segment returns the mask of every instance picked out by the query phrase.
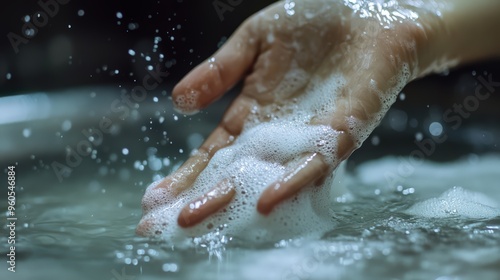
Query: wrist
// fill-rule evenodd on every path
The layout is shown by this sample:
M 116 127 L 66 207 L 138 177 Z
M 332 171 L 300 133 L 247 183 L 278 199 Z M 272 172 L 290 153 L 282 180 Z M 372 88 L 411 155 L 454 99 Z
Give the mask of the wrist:
M 441 9 L 437 16 L 424 15 L 421 19 L 426 23 L 423 26 L 425 35 L 425 39 L 421 42 L 419 50 L 419 66 L 420 66 L 419 77 L 434 72 L 440 72 L 456 65 L 489 58 L 500 57 L 500 36 L 497 35 L 500 27 L 500 1 L 492 0 L 481 0 L 477 1 L 459 0 L 443 0 L 439 2 Z

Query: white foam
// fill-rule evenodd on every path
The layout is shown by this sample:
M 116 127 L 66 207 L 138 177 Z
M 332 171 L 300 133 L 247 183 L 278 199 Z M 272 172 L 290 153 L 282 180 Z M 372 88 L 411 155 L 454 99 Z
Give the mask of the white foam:
M 431 198 L 422 202 L 417 203 L 405 211 L 407 214 L 424 217 L 434 218 L 457 217 L 476 219 L 486 219 L 493 218 L 500 215 L 500 211 L 498 203 L 484 194 L 466 190 L 461 187 L 455 186 L 436 198 Z
M 451 162 L 434 162 L 426 160 L 414 160 L 410 156 L 392 157 L 387 157 L 364 163 L 356 168 L 356 179 L 360 181 L 359 185 L 374 185 L 378 188 L 385 191 L 395 191 L 398 186 L 407 187 L 413 187 L 419 193 L 425 194 L 427 198 L 433 196 L 437 197 L 444 191 L 452 186 L 463 186 L 469 189 L 483 193 L 497 201 L 500 201 L 500 192 L 493 191 L 497 186 L 490 183 L 498 181 L 498 163 L 500 159 L 499 155 L 483 155 L 479 157 L 471 155 L 471 157 Z M 439 180 L 429 180 L 429 178 L 439 178 Z
M 144 199 L 145 210 L 150 211 L 143 219 L 149 220 L 149 235 L 161 234 L 165 239 L 177 241 L 187 237 L 196 237 L 216 232 L 226 235 L 232 235 L 255 242 L 274 240 L 324 232 L 334 226 L 330 208 L 332 201 L 339 193 L 332 194 L 329 187 L 311 187 L 302 191 L 295 199 L 291 199 L 275 208 L 269 216 L 265 217 L 257 212 L 256 204 L 263 190 L 290 170 L 290 167 L 297 163 L 297 156 L 309 152 L 319 152 L 325 155 L 325 160 L 331 164 L 336 160 L 334 155 L 337 133 L 328 126 L 313 126 L 287 121 L 274 121 L 254 126 L 249 129 L 230 146 L 217 152 L 203 172 L 198 177 L 193 187 L 175 198 L 169 196 L 164 189 L 155 188 L 156 183 L 149 187 Z M 189 201 L 198 197 L 214 186 L 214 183 L 227 179 L 228 177 L 236 187 L 236 194 L 226 211 L 220 211 L 206 219 L 197 226 L 187 229 L 180 228 L 177 224 L 177 218 L 182 207 Z M 333 176 L 324 184 L 332 185 Z M 336 188 L 340 184 L 337 177 Z

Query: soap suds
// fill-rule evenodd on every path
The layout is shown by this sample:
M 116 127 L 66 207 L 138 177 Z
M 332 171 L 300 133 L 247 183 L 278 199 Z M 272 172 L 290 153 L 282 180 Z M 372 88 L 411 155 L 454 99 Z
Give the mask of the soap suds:
M 139 228 L 142 235 L 159 236 L 169 241 L 181 240 L 187 237 L 197 237 L 208 236 L 217 239 L 227 236 L 236 236 L 241 239 L 259 243 L 301 236 L 319 235 L 335 227 L 334 215 L 330 212 L 333 203 L 342 202 L 346 199 L 337 200 L 338 193 L 332 193 L 332 188 L 344 189 L 342 180 L 337 179 L 333 186 L 334 174 L 330 175 L 321 186 L 310 187 L 302 190 L 294 197 L 285 201 L 272 210 L 270 216 L 263 216 L 256 211 L 256 204 L 262 192 L 270 185 L 295 168 L 302 156 L 309 153 L 320 153 L 329 166 L 337 165 L 338 138 L 340 133 L 327 125 L 311 124 L 311 120 L 316 117 L 331 116 L 335 111 L 338 94 L 346 85 L 346 79 L 341 75 L 331 75 L 327 78 L 308 77 L 302 69 L 291 69 L 285 80 L 289 83 L 277 87 L 273 95 L 285 97 L 304 86 L 304 93 L 286 103 L 262 106 L 253 110 L 245 123 L 242 133 L 235 140 L 233 144 L 218 151 L 190 188 L 175 197 L 168 192 L 154 187 L 149 187 L 143 200 L 144 209 L 146 213 Z M 229 180 L 234 186 L 236 193 L 231 202 L 222 210 L 210 216 L 197 225 L 189 228 L 180 228 L 177 224 L 177 218 L 181 210 L 187 203 L 209 191 L 220 181 Z M 353 118 L 348 121 L 351 128 L 351 135 L 360 145 L 368 136 L 397 96 L 397 92 L 407 79 L 408 67 L 404 64 L 401 72 L 395 79 L 395 86 L 387 91 L 379 92 L 382 105 L 381 111 L 376 117 L 366 121 L 361 121 Z
M 256 204 L 264 189 L 294 169 L 304 155 L 311 153 L 320 153 L 329 166 L 336 166 L 339 160 L 337 157 L 339 132 L 332 128 L 327 118 L 336 114 L 338 98 L 344 98 L 349 102 L 346 106 L 354 106 L 357 97 L 347 90 L 348 83 L 343 75 L 328 70 L 328 75 L 314 75 L 294 59 L 281 82 L 273 90 L 269 89 L 263 84 L 257 84 L 256 89 L 272 97 L 272 102 L 268 105 L 260 105 L 251 111 L 240 134 L 231 145 L 218 151 L 195 181 L 193 185 L 174 198 L 169 192 L 153 187 L 147 189 L 143 202 L 146 213 L 142 220 L 148 223 L 140 229 L 144 235 L 161 236 L 167 240 L 172 240 L 176 237 L 199 237 L 207 234 L 230 235 L 255 242 L 276 240 L 312 234 L 318 235 L 335 227 L 334 217 L 330 211 L 335 199 L 331 189 L 339 187 L 338 181 L 333 187 L 334 173 L 320 186 L 306 188 L 293 198 L 285 201 L 274 209 L 270 215 L 265 217 L 257 212 Z M 367 85 L 380 99 L 381 108 L 366 120 L 360 120 L 355 116 L 347 115 L 345 121 L 349 129 L 348 133 L 359 147 L 378 124 L 389 108 L 397 98 L 397 94 L 410 79 L 410 66 L 401 62 L 398 73 L 384 85 L 378 85 L 374 82 Z M 228 179 L 235 189 L 236 194 L 226 208 L 210 216 L 196 226 L 184 229 L 177 226 L 177 218 L 182 207 L 212 189 L 214 185 Z M 175 100 L 176 106 L 184 111 L 192 109 L 198 98 L 198 92 L 192 92 Z M 294 6 L 288 6 L 287 12 L 296 10 Z M 289 42 L 293 46 L 297 41 Z
M 148 222 L 146 235 L 161 235 L 164 239 L 172 241 L 179 240 L 185 237 L 197 237 L 215 233 L 234 236 L 254 242 L 263 242 L 313 234 L 318 234 L 334 227 L 334 221 L 330 208 L 333 198 L 329 187 L 311 187 L 303 190 L 295 197 L 276 207 L 268 217 L 263 216 L 256 211 L 256 204 L 263 190 L 283 176 L 297 163 L 297 155 L 309 152 L 319 152 L 325 156 L 325 160 L 331 165 L 336 159 L 335 154 L 337 132 L 328 126 L 317 125 L 313 126 L 288 120 L 281 120 L 257 125 L 247 130 L 235 140 L 234 144 L 217 152 L 203 172 L 199 175 L 192 188 L 185 191 L 175 198 L 171 197 L 164 189 L 155 188 L 157 182 L 148 188 L 143 204 L 147 213 L 143 219 Z M 177 218 L 184 204 L 200 196 L 213 187 L 215 182 L 219 182 L 228 178 L 235 187 L 236 194 L 225 210 L 217 212 L 192 228 L 182 229 L 177 224 Z M 331 185 L 333 176 L 324 184 Z
M 490 219 L 500 215 L 499 205 L 493 200 L 487 196 L 481 193 L 469 191 L 456 186 L 447 191 L 437 198 L 433 198 L 417 203 L 404 212 L 411 215 L 432 218 L 458 217 L 476 219 Z
M 200 93 L 198 91 L 194 90 L 189 90 L 189 92 L 185 94 L 177 96 L 175 99 L 175 104 L 177 105 L 173 108 L 180 113 L 188 115 L 196 114 L 199 111 L 196 106 L 198 105 L 198 101 Z

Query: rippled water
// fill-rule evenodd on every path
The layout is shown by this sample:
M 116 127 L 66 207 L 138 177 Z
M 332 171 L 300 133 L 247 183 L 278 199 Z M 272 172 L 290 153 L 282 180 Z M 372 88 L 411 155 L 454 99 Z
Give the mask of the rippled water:
M 146 186 L 154 180 L 166 175 L 179 165 L 211 130 L 223 111 L 219 108 L 189 118 L 175 115 L 165 94 L 159 93 L 148 102 L 143 102 L 125 121 L 113 119 L 117 133 L 106 134 L 102 143 L 73 170 L 71 176 L 59 182 L 51 167 L 53 161 L 64 162 L 65 147 L 73 148 L 85 138 L 80 131 L 97 125 L 119 93 L 110 96 L 111 89 L 94 88 L 90 90 L 76 90 L 48 95 L 38 94 L 24 96 L 11 114 L 20 112 L 18 123 L 1 123 L 0 147 L 2 171 L 9 164 L 16 163 L 16 214 L 18 218 L 16 232 L 16 274 L 8 272 L 6 262 L 0 267 L 0 279 L 113 279 L 117 280 L 150 279 L 450 279 L 500 279 L 500 215 L 481 216 L 476 213 L 497 213 L 500 204 L 499 179 L 500 155 L 466 156 L 460 161 L 441 164 L 429 163 L 408 167 L 404 158 L 385 158 L 356 165 L 346 181 L 354 199 L 333 204 L 336 223 L 321 239 L 278 240 L 274 243 L 258 246 L 239 241 L 237 236 L 225 238 L 225 245 L 204 243 L 185 248 L 135 236 L 134 231 L 141 215 L 140 202 Z M 412 206 L 431 198 L 445 201 L 448 208 L 436 206 L 432 215 L 440 211 L 444 218 L 424 217 L 406 214 Z M 465 192 L 446 200 L 440 196 L 455 186 L 485 195 L 498 205 L 493 208 L 474 204 Z M 4 262 L 8 251 L 6 226 L 3 222 L 0 240 L 0 251 Z M 3 214 L 7 206 L 6 191 L 1 191 L 0 204 Z M 6 185 L 6 175 L 1 172 L 0 184 Z M 13 108 L 12 104 L 3 99 L 4 108 Z M 397 175 L 398 180 L 388 180 L 387 174 Z
M 141 214 L 140 199 L 146 185 L 150 179 L 134 173 L 133 178 L 126 181 L 99 179 L 94 175 L 86 174 L 68 179 L 62 184 L 52 184 L 50 171 L 33 172 L 29 177 L 19 173 L 18 185 L 23 187 L 18 192 L 17 264 L 15 274 L 8 273 L 4 263 L 0 272 L 0 279 L 258 279 L 500 279 L 500 216 L 485 218 L 464 218 L 460 212 L 451 212 L 444 218 L 426 218 L 404 214 L 406 210 L 416 203 L 439 195 L 456 185 L 484 194 L 500 204 L 499 179 L 498 167 L 500 163 L 500 156 L 481 156 L 443 164 L 426 163 L 419 166 L 399 184 L 390 186 L 384 176 L 384 171 L 397 169 L 401 162 L 394 158 L 385 158 L 359 166 L 350 174 L 349 189 L 355 195 L 352 201 L 334 204 L 337 225 L 320 240 L 285 240 L 259 247 L 238 242 L 237 237 L 229 238 L 226 246 L 200 244 L 184 249 L 160 241 L 136 237 L 133 232 Z M 2 255 L 6 254 L 6 238 L 3 234 L 0 240 Z M 2 201 L 2 210 L 6 204 Z

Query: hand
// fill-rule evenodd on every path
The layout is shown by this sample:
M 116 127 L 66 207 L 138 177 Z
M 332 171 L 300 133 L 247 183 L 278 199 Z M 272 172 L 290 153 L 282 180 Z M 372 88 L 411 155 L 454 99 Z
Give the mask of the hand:
M 427 18 L 432 22 L 436 17 L 432 6 L 427 10 L 387 1 L 384 7 L 361 1 L 311 1 L 279 2 L 256 14 L 244 22 L 223 47 L 213 56 L 190 72 L 174 89 L 172 97 L 176 107 L 183 113 L 193 113 L 206 107 L 224 94 L 240 80 L 245 78 L 243 90 L 226 112 L 220 124 L 196 152 L 175 172 L 147 192 L 143 201 L 143 209 L 146 214 L 159 202 L 152 199 L 148 192 L 161 189 L 173 199 L 193 185 L 198 176 L 210 163 L 216 152 L 233 144 L 249 122 L 264 122 L 288 117 L 308 106 L 308 124 L 311 130 L 315 126 L 328 126 L 337 132 L 335 150 L 331 156 L 315 151 L 296 155 L 301 161 L 294 161 L 283 176 L 264 190 L 257 204 L 257 210 L 264 215 L 269 214 L 276 205 L 293 196 L 303 188 L 319 184 L 368 137 L 395 100 L 397 95 L 406 84 L 427 70 L 419 68 L 419 55 L 427 46 L 428 32 L 423 21 Z M 196 224 L 228 204 L 235 194 L 236 190 L 229 180 L 222 180 L 203 196 L 191 202 L 181 210 L 178 222 L 181 227 L 188 227 Z M 280 108 L 287 108 L 287 112 L 278 112 Z M 281 162 L 286 167 L 290 162 Z

